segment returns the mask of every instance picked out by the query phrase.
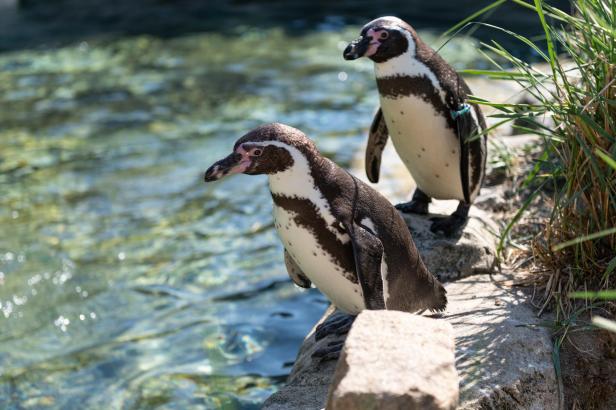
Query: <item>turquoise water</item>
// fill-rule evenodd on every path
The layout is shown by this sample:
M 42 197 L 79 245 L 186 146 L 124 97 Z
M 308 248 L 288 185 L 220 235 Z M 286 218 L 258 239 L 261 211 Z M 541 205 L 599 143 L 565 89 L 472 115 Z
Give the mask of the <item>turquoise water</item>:
M 315 139 L 325 155 L 346 166 L 361 147 L 377 100 L 369 62 L 344 62 L 340 49 L 357 34 L 357 26 L 334 32 L 320 31 L 291 36 L 280 29 L 242 29 L 237 35 L 201 34 L 165 40 L 148 37 L 86 42 L 48 51 L 17 51 L 0 55 L 0 373 L 0 409 L 255 408 L 284 381 L 304 336 L 328 305 L 317 290 L 301 291 L 289 282 L 282 259 L 282 248 L 273 230 L 270 199 L 264 177 L 237 176 L 208 186 L 202 182 L 203 171 L 216 160 L 229 153 L 235 140 L 256 125 L 275 120 L 296 126 Z M 460 68 L 477 60 L 473 41 L 453 41 L 443 53 Z

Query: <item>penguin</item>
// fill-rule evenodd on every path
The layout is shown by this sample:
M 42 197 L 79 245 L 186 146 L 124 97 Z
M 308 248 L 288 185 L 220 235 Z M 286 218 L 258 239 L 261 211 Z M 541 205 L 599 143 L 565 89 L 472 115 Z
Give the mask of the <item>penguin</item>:
M 380 100 L 380 106 L 374 117 L 370 128 L 366 153 L 366 173 L 371 182 L 378 183 L 381 155 L 389 136 L 392 140 L 395 149 L 416 182 L 417 187 L 410 202 L 395 205 L 403 213 L 427 214 L 431 199 L 455 199 L 459 201 L 456 211 L 448 217 L 434 218 L 431 227 L 432 232 L 441 232 L 448 236 L 455 234 L 466 222 L 471 204 L 477 196 L 484 179 L 487 150 L 486 122 L 478 105 L 465 103 L 471 91 L 467 84 L 450 65 L 421 39 L 409 24 L 396 17 L 381 17 L 366 24 L 362 29 L 359 38 L 349 44 L 342 55 L 347 61 L 367 57 L 373 61 Z
M 288 273 L 293 282 L 303 288 L 315 286 L 340 310 L 348 315 L 347 319 L 338 319 L 317 329 L 317 339 L 332 333 L 340 334 L 342 326 L 347 331 L 354 316 L 364 309 L 388 309 L 414 312 L 425 309 L 437 312 L 443 311 L 447 305 L 446 290 L 428 270 L 417 251 L 406 223 L 390 202 L 372 188 L 320 154 L 313 141 L 299 130 L 283 124 L 274 123 L 260 126 L 241 137 L 235 144 L 232 153 L 210 166 L 203 177 L 207 183 L 239 172 L 250 175 L 267 174 L 273 205 L 274 224 L 284 247 L 284 258 Z

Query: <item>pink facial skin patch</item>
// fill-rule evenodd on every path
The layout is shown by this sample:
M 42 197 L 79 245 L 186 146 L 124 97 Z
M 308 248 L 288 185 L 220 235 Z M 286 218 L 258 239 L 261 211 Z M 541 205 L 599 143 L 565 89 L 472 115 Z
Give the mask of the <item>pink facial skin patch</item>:
M 378 48 L 381 44 L 379 40 L 380 36 L 379 31 L 375 31 L 374 29 L 369 29 L 366 34 L 366 36 L 371 38 L 371 41 L 367 50 L 365 54 L 364 55 L 365 57 L 369 57 L 373 55 L 377 52 Z
M 245 149 L 243 144 L 236 149 L 236 153 L 241 155 L 242 157 L 238 164 L 229 169 L 227 175 L 231 175 L 244 172 L 248 169 L 252 162 L 250 156 L 250 152 Z

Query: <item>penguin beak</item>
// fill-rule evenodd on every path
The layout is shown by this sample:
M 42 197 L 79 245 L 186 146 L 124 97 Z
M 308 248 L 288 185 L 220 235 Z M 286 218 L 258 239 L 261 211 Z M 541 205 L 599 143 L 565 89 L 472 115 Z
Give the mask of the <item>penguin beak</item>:
M 246 172 L 245 171 L 251 166 L 251 161 L 249 157 L 235 152 L 216 162 L 205 171 L 204 178 L 205 182 L 210 182 L 218 180 L 229 175 Z
M 363 36 L 351 42 L 345 49 L 343 53 L 344 60 L 355 60 L 364 56 L 367 52 L 370 47 L 372 39 L 370 36 Z

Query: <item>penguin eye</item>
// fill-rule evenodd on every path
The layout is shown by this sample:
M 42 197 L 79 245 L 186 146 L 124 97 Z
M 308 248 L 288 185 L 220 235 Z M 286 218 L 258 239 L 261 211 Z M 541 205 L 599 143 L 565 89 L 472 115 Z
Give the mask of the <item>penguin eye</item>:
M 389 33 L 386 31 L 381 31 L 379 35 L 379 38 L 382 40 L 384 40 L 388 38 L 389 37 Z
M 258 149 L 255 149 L 252 153 L 253 156 L 261 156 L 262 154 L 262 150 L 257 148 Z

